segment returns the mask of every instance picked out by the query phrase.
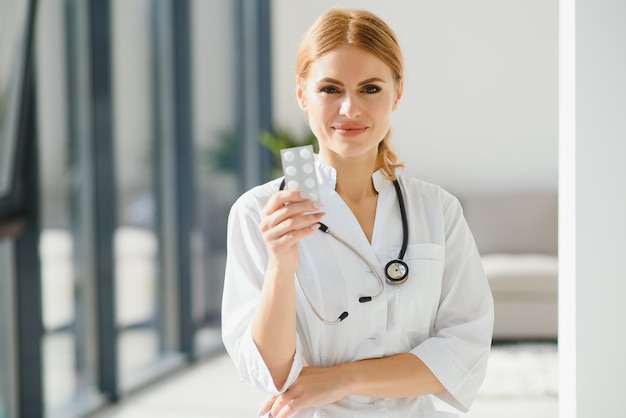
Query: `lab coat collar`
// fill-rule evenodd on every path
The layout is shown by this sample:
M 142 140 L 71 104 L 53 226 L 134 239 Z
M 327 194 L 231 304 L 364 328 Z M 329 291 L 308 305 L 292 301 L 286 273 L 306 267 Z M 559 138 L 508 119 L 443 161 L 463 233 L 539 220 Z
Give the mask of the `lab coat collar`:
M 317 174 L 319 183 L 321 188 L 335 190 L 337 178 L 337 173 L 335 168 L 319 161 L 316 159 Z M 393 188 L 392 182 L 388 180 L 381 168 L 372 174 L 373 185 L 375 189 L 379 194 Z

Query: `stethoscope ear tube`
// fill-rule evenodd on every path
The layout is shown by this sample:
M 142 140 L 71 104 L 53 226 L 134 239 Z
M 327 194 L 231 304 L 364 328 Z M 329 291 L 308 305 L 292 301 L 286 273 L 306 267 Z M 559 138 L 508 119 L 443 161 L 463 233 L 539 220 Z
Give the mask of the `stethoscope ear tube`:
M 324 318 L 318 311 L 314 306 L 309 298 L 302 285 L 297 274 L 296 273 L 295 278 L 297 283 L 301 291 L 304 296 L 306 301 L 310 308 L 314 313 L 320 320 L 322 322 L 327 325 L 334 325 L 338 324 L 347 318 L 349 314 L 346 310 L 340 314 L 337 319 L 330 321 Z

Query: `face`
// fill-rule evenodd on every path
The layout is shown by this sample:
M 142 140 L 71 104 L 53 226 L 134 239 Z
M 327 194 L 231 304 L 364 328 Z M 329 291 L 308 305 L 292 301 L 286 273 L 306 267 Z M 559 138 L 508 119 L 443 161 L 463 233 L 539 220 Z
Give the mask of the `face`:
M 378 145 L 390 128 L 391 113 L 396 108 L 402 92 L 402 86 L 395 84 L 391 68 L 378 58 L 363 49 L 346 44 L 327 52 L 310 65 L 308 77 L 299 84 L 297 94 L 300 107 L 308 114 L 309 124 L 319 143 L 320 149 L 320 157 L 329 164 L 335 159 L 347 159 L 358 158 L 376 161 Z

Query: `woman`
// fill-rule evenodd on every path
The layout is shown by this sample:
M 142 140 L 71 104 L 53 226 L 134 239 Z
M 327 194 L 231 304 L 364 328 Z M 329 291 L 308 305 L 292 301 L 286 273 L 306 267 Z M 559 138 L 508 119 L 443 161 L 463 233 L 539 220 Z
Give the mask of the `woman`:
M 332 9 L 320 17 L 305 36 L 298 53 L 296 69 L 297 99 L 319 144 L 316 167 L 322 206 L 297 190 L 283 190 L 280 178 L 246 192 L 234 205 L 229 218 L 228 249 L 222 317 L 224 343 L 242 378 L 270 393 L 259 414 L 280 417 L 441 417 L 450 415 L 434 410 L 431 394 L 464 412 L 469 408 L 484 377 L 491 340 L 494 306 L 477 250 L 457 200 L 441 188 L 399 173 L 400 162 L 389 146 L 391 116 L 403 93 L 403 61 L 395 34 L 381 19 L 365 10 Z M 331 227 L 335 235 L 320 231 L 321 225 Z

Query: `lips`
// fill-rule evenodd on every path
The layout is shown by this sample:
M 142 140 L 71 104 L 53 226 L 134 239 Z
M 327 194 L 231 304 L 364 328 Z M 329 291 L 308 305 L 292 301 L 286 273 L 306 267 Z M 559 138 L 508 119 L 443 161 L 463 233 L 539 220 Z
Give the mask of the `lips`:
M 340 135 L 351 136 L 359 135 L 367 130 L 369 126 L 358 124 L 339 124 L 331 126 L 333 130 Z

